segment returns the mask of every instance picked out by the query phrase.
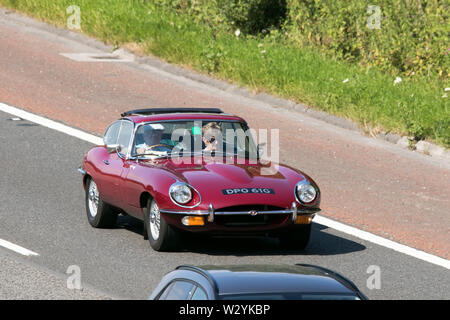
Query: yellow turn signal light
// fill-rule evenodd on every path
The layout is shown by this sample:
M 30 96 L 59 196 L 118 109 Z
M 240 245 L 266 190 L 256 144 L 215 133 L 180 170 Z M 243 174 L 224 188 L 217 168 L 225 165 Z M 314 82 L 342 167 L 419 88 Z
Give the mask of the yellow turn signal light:
M 186 216 L 182 218 L 182 221 L 183 225 L 188 226 L 201 226 L 205 225 L 204 218 L 200 216 Z
M 310 224 L 313 218 L 313 215 L 299 215 L 301 216 L 297 216 L 295 223 L 296 224 Z

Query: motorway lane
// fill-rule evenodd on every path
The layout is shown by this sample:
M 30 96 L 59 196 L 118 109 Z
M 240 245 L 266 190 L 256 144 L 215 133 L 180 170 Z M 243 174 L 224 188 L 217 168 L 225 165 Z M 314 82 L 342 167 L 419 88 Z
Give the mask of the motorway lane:
M 80 164 L 83 156 L 92 145 L 81 140 L 26 121 L 9 121 L 10 115 L 0 112 L 0 163 L 2 174 L 0 180 L 0 221 L 0 238 L 20 245 L 40 254 L 32 257 L 21 258 L 63 275 L 71 264 L 81 268 L 82 282 L 112 297 L 144 299 L 148 296 L 164 274 L 180 264 L 244 264 L 312 263 L 338 271 L 353 281 L 371 299 L 450 299 L 450 272 L 446 269 L 330 229 L 314 223 L 312 242 L 305 252 L 280 251 L 277 240 L 260 238 L 240 239 L 215 239 L 206 243 L 200 240 L 190 240 L 181 252 L 161 253 L 153 251 L 142 236 L 142 223 L 130 217 L 121 217 L 115 229 L 93 229 L 87 222 L 84 205 L 84 195 L 80 176 L 76 169 Z M 366 272 L 370 265 L 379 265 L 381 272 L 381 290 L 370 290 L 365 286 L 369 276 Z M 63 281 L 54 285 L 64 285 Z
M 54 272 L 42 266 L 34 264 L 30 261 L 17 256 L 0 248 L 0 300 L 87 300 L 114 299 L 108 295 L 89 288 L 84 288 L 81 290 L 72 290 L 67 287 L 67 275 Z
M 92 132 L 102 133 L 107 125 L 126 109 L 148 106 L 218 106 L 229 112 L 245 117 L 253 128 L 280 129 L 281 161 L 303 170 L 312 176 L 321 187 L 323 215 L 415 248 L 449 259 L 450 255 L 450 164 L 399 148 L 386 142 L 364 137 L 357 133 L 338 128 L 296 112 L 292 112 L 179 77 L 136 63 L 85 63 L 73 61 L 59 54 L 78 52 L 101 52 L 102 45 L 79 35 L 75 35 L 11 14 L 6 14 L 0 8 L 0 101 L 26 109 Z

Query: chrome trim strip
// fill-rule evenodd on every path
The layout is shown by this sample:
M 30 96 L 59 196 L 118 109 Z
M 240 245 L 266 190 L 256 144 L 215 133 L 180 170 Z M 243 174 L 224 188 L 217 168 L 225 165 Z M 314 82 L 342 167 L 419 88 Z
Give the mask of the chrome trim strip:
M 200 210 L 184 211 L 176 210 L 172 210 L 160 209 L 160 212 L 163 213 L 171 214 L 184 215 L 199 215 L 204 216 L 209 215 L 209 211 Z
M 132 132 L 128 142 L 128 148 L 127 153 L 126 155 L 121 153 L 122 152 L 118 152 L 116 153 L 120 156 L 119 157 L 125 160 L 129 159 L 131 155 L 132 142 L 134 137 L 135 131 L 134 132 L 135 127 L 135 123 L 129 119 L 123 118 L 122 121 L 127 121 L 131 122 L 132 126 Z M 121 129 L 118 136 L 120 136 L 120 134 L 122 130 L 122 126 L 121 125 Z
M 210 215 L 210 223 L 214 221 L 214 216 L 219 215 L 250 215 L 249 211 L 238 211 L 234 212 L 220 211 L 215 211 L 211 203 L 209 210 L 186 211 L 172 210 L 160 209 L 161 213 L 173 214 L 186 215 L 200 215 L 205 216 Z M 295 220 L 298 215 L 309 215 L 314 214 L 322 210 L 318 208 L 308 208 L 306 209 L 297 209 L 296 211 Z M 292 214 L 295 212 L 291 209 L 289 210 L 262 211 L 258 211 L 258 215 L 261 214 Z M 211 222 L 211 217 L 213 220 Z
M 210 223 L 214 222 L 214 219 L 215 211 L 213 206 L 211 202 L 209 205 L 209 222 L 212 222 Z
M 148 124 L 143 122 L 144 123 L 137 123 L 139 124 L 134 123 L 134 127 L 133 134 L 131 138 L 131 142 L 128 155 L 127 155 L 129 160 L 138 160 L 138 157 L 136 156 L 132 156 L 132 150 L 134 146 L 134 144 L 136 140 L 136 135 L 137 131 L 141 125 Z
M 297 206 L 295 202 L 293 202 L 291 207 L 292 215 L 292 222 L 295 223 L 297 219 L 297 212 L 298 214 Z
M 240 211 L 232 212 L 222 211 L 218 211 L 214 213 L 217 215 L 250 215 L 249 211 Z M 278 210 L 276 211 L 257 211 L 257 215 L 264 214 L 290 214 L 293 212 L 290 210 Z
M 81 168 L 83 167 L 80 167 L 76 170 L 83 175 L 87 174 L 85 173 L 87 172 L 83 169 Z

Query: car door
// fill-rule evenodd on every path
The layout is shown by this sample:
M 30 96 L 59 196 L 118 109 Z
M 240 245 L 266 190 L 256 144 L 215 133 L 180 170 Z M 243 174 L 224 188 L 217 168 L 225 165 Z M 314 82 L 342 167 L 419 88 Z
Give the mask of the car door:
M 128 120 L 119 120 L 112 124 L 105 134 L 105 144 L 110 145 L 118 145 L 118 151 L 114 150 L 107 151 L 106 145 L 103 157 L 99 163 L 98 168 L 101 172 L 101 176 L 99 188 L 100 193 L 104 201 L 112 205 L 122 208 L 123 201 L 123 197 L 121 193 L 121 187 L 123 183 L 122 173 L 123 174 L 125 160 L 128 154 L 128 150 L 130 146 L 130 142 L 134 127 L 134 124 Z

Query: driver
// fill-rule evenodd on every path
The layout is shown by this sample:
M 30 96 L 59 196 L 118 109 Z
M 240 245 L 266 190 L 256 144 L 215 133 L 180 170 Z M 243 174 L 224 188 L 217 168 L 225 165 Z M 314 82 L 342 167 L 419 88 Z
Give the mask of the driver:
M 147 124 L 144 128 L 144 133 L 143 135 L 144 139 L 144 143 L 137 145 L 136 146 L 136 150 L 137 154 L 145 154 L 147 150 L 148 151 L 150 147 L 160 144 L 161 144 L 162 136 L 163 136 L 164 128 L 162 125 L 155 125 L 151 126 Z

